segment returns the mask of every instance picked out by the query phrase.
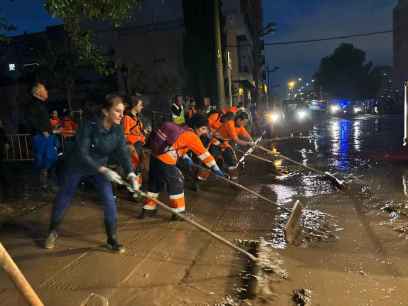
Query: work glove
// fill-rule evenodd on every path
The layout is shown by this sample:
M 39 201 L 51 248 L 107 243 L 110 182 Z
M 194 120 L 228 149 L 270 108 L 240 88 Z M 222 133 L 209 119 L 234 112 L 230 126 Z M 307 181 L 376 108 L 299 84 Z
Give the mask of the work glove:
M 121 176 L 116 172 L 108 168 L 104 168 L 102 172 L 102 173 L 108 181 L 122 185 L 123 183 Z
M 225 175 L 223 171 L 217 166 L 219 165 L 214 165 L 216 166 L 211 167 L 212 172 L 217 176 L 225 177 Z
M 252 147 L 255 146 L 255 142 L 251 140 L 251 141 L 248 142 L 248 146 Z
M 127 181 L 129 182 L 130 186 L 128 188 L 129 191 L 132 192 L 136 192 L 140 190 L 140 185 L 137 179 L 136 173 L 132 172 L 130 173 L 129 173 L 127 177 Z

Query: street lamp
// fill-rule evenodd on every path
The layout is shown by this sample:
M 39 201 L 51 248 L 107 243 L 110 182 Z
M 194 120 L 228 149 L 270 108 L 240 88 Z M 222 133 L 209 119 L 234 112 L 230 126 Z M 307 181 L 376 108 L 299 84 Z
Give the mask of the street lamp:
M 296 81 L 290 81 L 289 80 L 288 85 L 289 90 L 293 90 L 296 85 Z

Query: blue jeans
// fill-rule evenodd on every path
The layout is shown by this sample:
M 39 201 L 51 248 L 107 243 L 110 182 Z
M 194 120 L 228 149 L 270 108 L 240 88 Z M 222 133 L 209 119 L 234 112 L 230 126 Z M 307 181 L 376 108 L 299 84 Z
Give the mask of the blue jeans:
M 66 210 L 71 205 L 71 201 L 80 182 L 84 175 L 80 170 L 74 170 L 70 169 L 65 173 L 62 184 L 57 194 L 55 202 L 52 210 L 51 223 L 51 227 L 55 227 L 61 223 Z M 102 174 L 96 174 L 90 177 L 93 184 L 98 192 L 104 206 L 104 215 L 105 223 L 112 225 L 116 225 L 117 213 L 116 205 L 112 189 L 112 185 Z
M 59 146 L 59 142 L 56 136 L 52 134 L 47 137 L 41 134 L 36 134 L 38 135 L 33 136 L 32 143 L 33 147 L 34 167 L 37 170 L 50 169 L 55 163 L 57 159 L 57 151 Z

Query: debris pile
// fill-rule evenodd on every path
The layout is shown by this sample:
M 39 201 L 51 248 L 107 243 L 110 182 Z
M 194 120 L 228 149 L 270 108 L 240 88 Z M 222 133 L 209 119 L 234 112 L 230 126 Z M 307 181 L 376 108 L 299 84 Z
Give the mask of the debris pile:
M 293 296 L 292 298 L 296 306 L 311 306 L 311 298 L 312 292 L 310 289 L 306 289 L 302 288 L 300 289 L 295 289 L 293 292 Z
M 408 239 L 408 223 L 402 223 L 404 224 L 400 224 L 392 229 L 395 231 L 399 233 L 399 237 L 406 239 Z
M 386 201 L 379 204 L 379 206 L 380 210 L 384 212 L 389 214 L 390 218 L 393 220 L 397 219 L 401 216 L 408 216 L 408 203 L 405 201 L 401 201 L 388 200 Z
M 245 269 L 241 274 L 242 283 L 241 287 L 236 290 L 238 298 L 245 305 L 258 305 L 256 301 L 271 301 L 274 296 L 272 286 L 275 283 L 288 278 L 288 272 L 282 267 L 283 263 L 276 251 L 272 248 L 270 243 L 266 242 L 262 237 L 260 240 L 234 240 L 240 247 L 245 248 L 250 252 L 257 255 L 257 263 L 249 262 Z M 236 305 L 234 304 L 228 303 L 220 305 Z M 251 302 L 247 301 L 250 297 Z
M 294 244 L 297 245 L 307 246 L 313 243 L 320 242 L 335 242 L 339 237 L 335 234 L 344 229 L 338 225 L 336 219 L 332 216 L 319 210 L 303 209 L 302 218 L 301 216 L 300 223 L 301 231 Z M 274 249 L 284 249 L 287 245 L 285 238 L 284 228 L 288 221 L 289 217 L 289 212 L 283 212 L 276 215 L 274 227 L 272 231 L 271 237 L 268 241 Z

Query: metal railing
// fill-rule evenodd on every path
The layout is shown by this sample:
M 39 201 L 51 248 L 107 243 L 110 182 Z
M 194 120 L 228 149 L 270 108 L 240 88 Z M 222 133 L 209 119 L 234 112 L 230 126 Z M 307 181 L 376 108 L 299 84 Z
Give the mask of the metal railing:
M 5 157 L 4 161 L 32 161 L 33 157 L 32 134 L 10 134 L 6 136 L 9 144 L 8 148 L 5 152 Z M 151 119 L 153 129 L 158 128 L 163 122 L 171 120 L 171 114 L 162 112 L 153 111 Z M 62 135 L 57 135 L 60 142 L 60 146 L 59 151 L 63 153 L 65 149 L 65 143 L 67 142 L 68 138 Z
M 33 160 L 32 147 L 32 134 L 15 134 L 13 135 L 7 135 L 8 144 L 9 144 L 8 148 L 5 152 L 5 161 L 28 161 Z
M 5 152 L 4 161 L 31 161 L 35 158 L 33 157 L 32 134 L 13 134 L 11 135 L 7 135 L 7 138 L 9 146 Z M 67 141 L 66 137 L 62 136 L 58 136 L 59 143 L 60 147 L 59 148 L 59 152 L 64 152 L 65 146 L 66 141 Z

